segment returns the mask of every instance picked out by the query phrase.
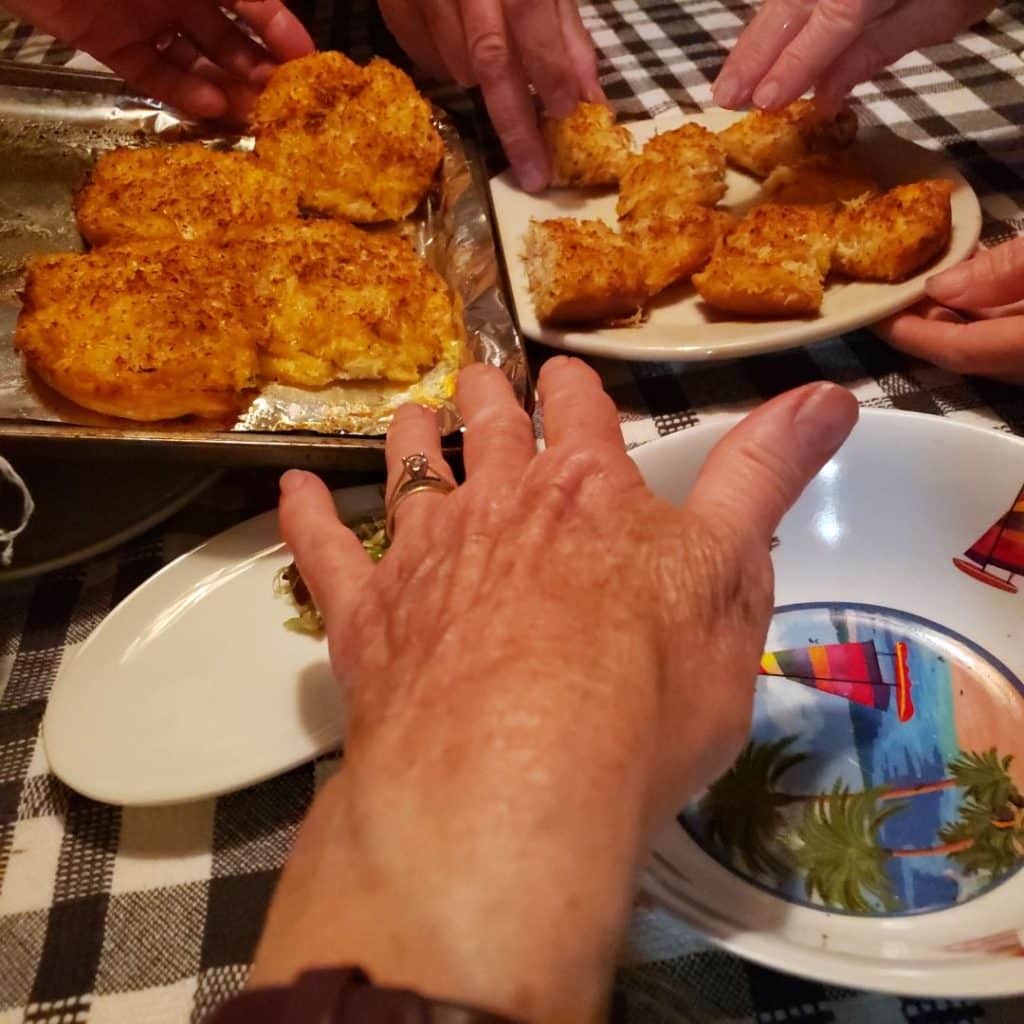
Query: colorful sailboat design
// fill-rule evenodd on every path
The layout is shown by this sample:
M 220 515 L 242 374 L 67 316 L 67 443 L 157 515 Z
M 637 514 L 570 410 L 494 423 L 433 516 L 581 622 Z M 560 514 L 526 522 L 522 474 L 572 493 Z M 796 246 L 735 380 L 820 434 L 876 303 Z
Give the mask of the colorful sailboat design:
M 894 694 L 898 721 L 905 722 L 914 716 L 907 643 L 899 641 L 894 652 L 879 652 L 872 641 L 865 641 L 811 646 L 764 653 L 760 665 L 760 675 L 788 679 L 855 703 L 881 711 L 889 710 Z M 892 658 L 894 681 L 888 681 L 884 678 L 879 660 L 880 656 Z
M 1019 588 L 1013 581 L 1014 576 L 1024 574 L 1024 486 L 1022 486 L 1011 508 L 966 551 L 963 558 L 954 557 L 952 561 L 957 568 L 975 579 L 1001 590 L 1016 594 Z M 991 572 L 992 568 L 1001 569 L 1009 574 L 1006 579 Z

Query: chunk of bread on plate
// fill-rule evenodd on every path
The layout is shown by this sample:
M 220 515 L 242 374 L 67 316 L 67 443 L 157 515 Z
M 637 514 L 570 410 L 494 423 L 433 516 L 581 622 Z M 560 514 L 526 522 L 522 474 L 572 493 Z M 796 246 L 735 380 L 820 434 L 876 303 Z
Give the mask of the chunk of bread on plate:
M 634 246 L 601 221 L 560 218 L 542 221 L 532 221 L 526 234 L 524 257 L 529 286 L 538 320 L 546 324 L 598 323 L 613 324 L 634 321 L 640 316 L 646 296 L 644 268 L 640 257 Z
M 724 149 L 714 134 L 702 126 L 689 122 L 678 128 L 654 136 L 645 145 L 640 154 L 630 157 L 622 177 L 616 213 L 623 223 L 631 219 L 652 219 L 660 216 L 671 215 L 692 204 L 713 206 L 723 198 L 726 192 L 726 158 Z
M 792 165 L 810 154 L 835 152 L 850 145 L 856 136 L 858 119 L 847 106 L 833 116 L 825 116 L 811 100 L 799 100 L 777 111 L 754 111 L 717 134 L 729 158 L 735 166 L 764 178 L 780 165 Z
M 706 303 L 721 310 L 747 316 L 770 316 L 791 317 L 815 314 L 820 308 L 824 293 L 824 282 L 831 264 L 833 243 L 831 234 L 832 213 L 824 206 L 789 206 L 773 204 L 755 207 L 720 241 L 706 269 L 693 277 L 694 286 Z
M 632 218 L 622 223 L 623 236 L 635 246 L 643 265 L 645 284 L 648 294 L 653 296 L 673 284 L 687 280 L 708 262 L 720 237 L 734 224 L 735 218 L 730 214 L 694 203 L 676 208 L 670 216 L 639 219 Z
M 947 179 L 934 179 L 896 187 L 879 196 L 855 200 L 845 205 L 835 220 L 835 269 L 855 279 L 893 282 L 905 280 L 945 251 L 949 244 L 952 230 L 951 197 L 955 185 Z
M 854 153 L 848 150 L 832 154 L 819 154 L 806 157 L 793 164 L 778 165 L 768 176 L 762 184 L 762 196 L 766 201 L 791 205 L 834 204 L 880 193 L 878 183 Z
M 556 187 L 611 187 L 618 184 L 632 148 L 632 137 L 626 127 L 616 124 L 613 112 L 603 104 L 585 102 L 579 104 L 571 114 L 561 119 L 544 118 L 541 126 L 551 162 L 551 186 Z

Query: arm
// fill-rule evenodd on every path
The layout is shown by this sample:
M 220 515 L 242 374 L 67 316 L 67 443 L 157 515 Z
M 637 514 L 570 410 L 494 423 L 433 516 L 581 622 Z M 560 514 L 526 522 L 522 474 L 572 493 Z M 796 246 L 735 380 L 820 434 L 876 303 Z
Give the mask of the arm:
M 360 965 L 381 984 L 403 986 L 529 1021 L 596 1020 L 604 1008 L 616 952 L 631 906 L 635 875 L 654 830 L 730 762 L 747 735 L 756 669 L 773 602 L 769 544 L 780 516 L 845 437 L 857 415 L 854 399 L 835 385 L 812 386 L 778 399 L 752 416 L 713 452 L 686 507 L 674 508 L 651 495 L 625 452 L 614 407 L 584 363 L 557 357 L 539 378 L 548 448 L 537 456 L 531 426 L 500 372 L 480 366 L 464 371 L 459 383 L 468 482 L 449 495 L 419 493 L 401 505 L 393 547 L 376 567 L 338 521 L 328 492 L 314 476 L 291 472 L 282 479 L 281 528 L 326 621 L 331 658 L 349 707 L 344 766 L 316 799 L 275 895 L 252 975 L 254 986 L 288 983 L 301 971 L 324 965 Z M 434 414 L 411 406 L 398 415 L 387 442 L 392 487 L 402 455 L 423 451 L 437 469 L 443 466 Z M 700 700 L 706 679 L 715 678 L 722 700 Z

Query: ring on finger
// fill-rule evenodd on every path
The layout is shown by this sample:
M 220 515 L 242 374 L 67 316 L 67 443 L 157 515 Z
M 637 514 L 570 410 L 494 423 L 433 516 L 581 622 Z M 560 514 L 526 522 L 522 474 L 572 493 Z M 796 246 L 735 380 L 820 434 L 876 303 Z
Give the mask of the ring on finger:
M 455 485 L 445 479 L 434 470 L 425 454 L 420 452 L 402 458 L 402 471 L 394 488 L 385 502 L 385 531 L 389 541 L 394 540 L 395 526 L 395 519 L 399 506 L 411 495 L 432 489 L 446 495 L 455 489 Z

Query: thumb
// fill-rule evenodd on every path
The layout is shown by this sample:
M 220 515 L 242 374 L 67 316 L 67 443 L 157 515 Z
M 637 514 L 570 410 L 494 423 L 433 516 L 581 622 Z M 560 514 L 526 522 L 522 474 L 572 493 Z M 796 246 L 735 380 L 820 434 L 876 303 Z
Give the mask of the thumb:
M 973 258 L 929 279 L 927 286 L 928 295 L 940 304 L 962 309 L 970 309 L 1001 306 L 1024 298 L 1024 235 L 988 250 L 979 251 Z
M 857 400 L 841 386 L 818 382 L 781 395 L 744 419 L 715 446 L 702 468 L 686 507 L 738 537 L 755 536 L 757 543 L 767 546 L 780 520 L 813 478 L 846 439 L 858 419 Z

